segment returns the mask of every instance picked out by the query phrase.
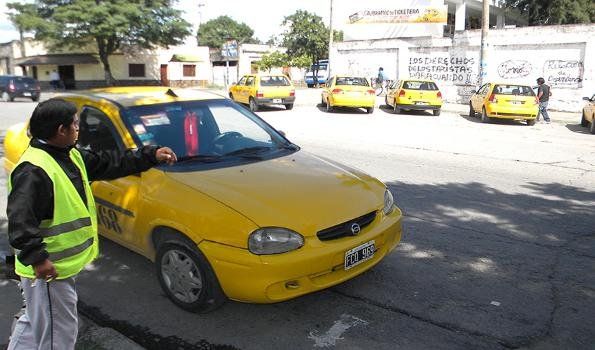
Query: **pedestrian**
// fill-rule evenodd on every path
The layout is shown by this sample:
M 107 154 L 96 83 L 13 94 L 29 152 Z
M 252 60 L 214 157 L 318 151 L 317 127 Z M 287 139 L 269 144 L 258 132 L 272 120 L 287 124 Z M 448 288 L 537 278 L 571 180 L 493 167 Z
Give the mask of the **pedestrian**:
M 84 267 L 98 256 L 97 222 L 95 205 L 89 181 L 114 179 L 144 171 L 159 163 L 173 164 L 178 158 L 169 147 L 145 146 L 135 151 L 129 150 L 121 154 L 80 149 L 75 146 L 79 131 L 76 105 L 61 99 L 52 98 L 39 104 L 33 112 L 29 123 L 30 143 L 10 175 L 8 184 L 9 190 L 7 209 L 9 242 L 17 252 L 15 269 L 20 278 L 26 306 L 25 312 L 17 321 L 11 336 L 8 349 L 45 349 L 68 350 L 74 349 L 78 331 L 76 276 Z
M 536 98 L 539 105 L 539 108 L 537 118 L 537 122 L 541 113 L 545 122 L 549 124 L 550 122 L 550 118 L 547 111 L 548 101 L 549 103 L 549 97 L 552 95 L 550 87 L 545 82 L 544 78 L 541 77 L 537 79 L 538 89 Z
M 379 67 L 377 78 L 377 85 L 378 87 L 382 87 L 384 82 L 386 79 L 386 77 L 384 73 L 383 67 Z
M 54 69 L 50 74 L 50 84 L 53 88 L 55 90 L 59 89 L 61 86 L 61 82 L 59 73 Z

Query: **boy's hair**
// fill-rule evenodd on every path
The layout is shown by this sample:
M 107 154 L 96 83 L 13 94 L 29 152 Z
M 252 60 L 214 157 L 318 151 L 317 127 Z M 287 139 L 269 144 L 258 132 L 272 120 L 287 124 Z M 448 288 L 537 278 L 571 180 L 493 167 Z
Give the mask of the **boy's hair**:
M 60 125 L 69 126 L 73 121 L 77 111 L 76 107 L 73 103 L 57 98 L 53 98 L 40 103 L 39 103 L 33 112 L 29 124 L 29 132 L 32 137 L 43 140 L 49 139 L 56 135 L 57 132 Z
M 540 84 L 544 84 L 545 82 L 544 78 L 541 77 L 537 79 L 537 83 Z

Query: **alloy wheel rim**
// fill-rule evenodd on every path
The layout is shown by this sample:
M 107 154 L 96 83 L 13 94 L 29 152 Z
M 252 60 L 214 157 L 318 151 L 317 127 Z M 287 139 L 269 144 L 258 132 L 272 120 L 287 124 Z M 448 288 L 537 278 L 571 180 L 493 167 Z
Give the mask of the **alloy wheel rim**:
M 197 265 L 194 262 L 185 252 L 178 250 L 170 250 L 161 258 L 161 273 L 166 286 L 175 298 L 186 303 L 192 303 L 198 300 L 203 289 L 203 280 Z

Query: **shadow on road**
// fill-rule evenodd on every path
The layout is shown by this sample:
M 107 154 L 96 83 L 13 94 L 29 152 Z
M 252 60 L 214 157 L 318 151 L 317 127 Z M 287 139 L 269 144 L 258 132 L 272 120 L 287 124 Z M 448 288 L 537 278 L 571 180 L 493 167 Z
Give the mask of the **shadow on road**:
M 377 266 L 360 276 L 330 289 L 274 305 L 249 305 L 230 301 L 223 308 L 206 315 L 190 314 L 176 307 L 164 296 L 156 280 L 153 265 L 143 258 L 105 240 L 102 245 L 103 255 L 91 272 L 80 277 L 79 289 L 85 312 L 100 319 L 101 325 L 110 326 L 132 338 L 142 338 L 146 348 L 159 348 L 160 344 L 198 344 L 225 343 L 240 347 L 254 348 L 247 335 L 266 328 L 268 334 L 284 334 L 280 338 L 263 335 L 273 349 L 291 343 L 296 348 L 312 347 L 309 335 L 323 333 L 346 313 L 370 323 L 367 327 L 354 328 L 342 336 L 342 344 L 361 345 L 362 339 L 373 339 L 376 348 L 469 348 L 480 349 L 528 347 L 546 344 L 556 348 L 587 348 L 595 342 L 595 333 L 589 321 L 595 313 L 595 274 L 593 268 L 595 245 L 595 216 L 591 214 L 595 201 L 595 191 L 553 183 L 548 184 L 526 183 L 522 194 L 512 191 L 503 192 L 481 183 L 454 183 L 431 185 L 396 182 L 388 184 L 404 214 L 404 236 L 398 248 Z M 99 284 L 103 293 L 96 293 Z
M 567 124 L 565 125 L 567 129 L 573 132 L 581 134 L 591 134 L 589 130 L 589 126 L 585 127 L 581 126 L 581 124 Z
M 489 122 L 485 124 L 489 124 L 503 125 L 514 126 L 527 126 L 526 122 L 518 120 L 507 119 L 495 118 L 491 118 Z M 465 119 L 470 122 L 477 123 L 483 123 L 480 117 L 470 117 L 468 113 L 459 113 L 459 116 L 464 118 Z
M 337 114 L 368 114 L 365 109 L 361 108 L 338 107 L 337 107 L 335 106 L 330 113 Z M 325 113 L 329 113 L 326 106 L 319 102 L 316 106 L 318 110 Z

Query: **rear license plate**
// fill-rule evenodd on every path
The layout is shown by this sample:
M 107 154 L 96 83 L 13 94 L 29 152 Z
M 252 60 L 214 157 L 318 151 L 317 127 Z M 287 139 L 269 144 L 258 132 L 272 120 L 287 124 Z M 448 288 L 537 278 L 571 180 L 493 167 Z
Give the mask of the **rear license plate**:
M 345 254 L 344 269 L 347 270 L 364 262 L 370 259 L 374 256 L 376 250 L 375 245 L 375 241 L 373 240 L 349 250 Z
M 427 105 L 429 104 L 428 102 L 424 102 L 418 101 L 414 103 L 417 105 Z
M 281 104 L 282 103 L 282 99 L 273 99 L 273 103 L 277 104 Z
M 511 101 L 512 104 L 522 104 L 522 102 L 520 101 Z
M 25 92 L 24 91 L 23 96 L 31 96 L 31 93 L 29 92 Z

